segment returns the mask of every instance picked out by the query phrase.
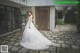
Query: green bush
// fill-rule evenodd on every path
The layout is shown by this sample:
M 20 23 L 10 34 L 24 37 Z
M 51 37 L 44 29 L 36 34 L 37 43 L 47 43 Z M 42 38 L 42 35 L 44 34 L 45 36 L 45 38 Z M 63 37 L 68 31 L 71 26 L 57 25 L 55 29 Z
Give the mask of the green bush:
M 63 19 L 58 19 L 58 23 L 56 24 L 63 25 L 65 24 Z

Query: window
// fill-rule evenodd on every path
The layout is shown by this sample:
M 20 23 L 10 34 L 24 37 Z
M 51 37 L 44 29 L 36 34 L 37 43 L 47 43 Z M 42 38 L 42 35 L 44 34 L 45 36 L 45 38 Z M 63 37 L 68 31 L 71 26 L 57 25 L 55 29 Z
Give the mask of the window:
M 6 10 L 5 6 L 0 6 L 0 34 L 8 32 L 7 31 L 7 16 L 6 18 L 7 14 L 6 16 Z
M 4 34 L 5 33 L 10 32 L 19 28 L 20 28 L 21 24 L 20 11 L 20 9 L 18 8 L 8 6 L 2 5 L 0 5 L 0 34 Z

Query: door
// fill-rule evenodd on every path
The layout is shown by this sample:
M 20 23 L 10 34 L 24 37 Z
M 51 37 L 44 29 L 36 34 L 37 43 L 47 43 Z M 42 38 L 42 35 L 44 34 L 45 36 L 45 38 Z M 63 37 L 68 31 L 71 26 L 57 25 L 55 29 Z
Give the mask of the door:
M 36 22 L 38 29 L 43 30 L 50 30 L 50 7 L 36 7 L 36 8 L 35 12 L 36 11 L 35 17 L 36 15 Z

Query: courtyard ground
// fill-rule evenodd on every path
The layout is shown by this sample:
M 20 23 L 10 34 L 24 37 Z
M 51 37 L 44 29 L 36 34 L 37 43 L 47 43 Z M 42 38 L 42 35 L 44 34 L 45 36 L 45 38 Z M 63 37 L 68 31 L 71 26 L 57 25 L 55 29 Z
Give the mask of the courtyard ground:
M 9 35 L 2 37 L 0 37 L 0 45 L 5 45 L 5 44 L 9 46 L 9 52 L 7 53 L 80 53 L 80 36 L 79 32 L 78 34 L 76 30 L 68 31 L 63 31 L 65 30 L 61 31 L 59 31 L 56 27 L 57 31 L 53 32 L 49 31 L 44 31 L 40 30 L 40 31 L 43 35 L 49 39 L 54 43 L 53 46 L 52 45 L 49 49 L 43 50 L 35 50 L 37 51 L 33 50 L 27 49 L 20 45 L 20 41 L 22 36 L 22 31 L 19 31 Z M 72 28 L 73 27 L 69 28 L 72 29 Z M 61 28 L 63 28 L 62 26 Z M 64 26 L 64 28 L 65 28 L 65 27 Z M 74 30 L 74 27 L 73 28 Z

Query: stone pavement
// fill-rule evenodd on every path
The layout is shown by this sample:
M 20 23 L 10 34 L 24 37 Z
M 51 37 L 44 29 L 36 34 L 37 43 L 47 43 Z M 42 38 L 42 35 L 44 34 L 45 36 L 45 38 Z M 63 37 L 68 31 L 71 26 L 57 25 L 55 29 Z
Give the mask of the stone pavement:
M 14 33 L 0 38 L 0 45 L 5 45 L 5 44 L 9 46 L 9 53 L 80 53 L 80 37 L 79 33 L 75 32 L 76 31 L 70 32 L 71 31 L 67 32 L 69 31 L 61 32 L 56 32 L 44 31 L 40 31 L 40 32 L 54 43 L 53 46 L 52 45 L 49 49 L 43 50 L 33 50 L 27 49 L 21 46 L 19 43 L 21 39 L 22 33 L 22 31 L 21 31 Z
M 59 31 L 77 31 L 76 27 L 77 29 L 76 25 L 72 24 L 66 24 L 64 25 L 56 25 L 56 29 L 54 30 Z

